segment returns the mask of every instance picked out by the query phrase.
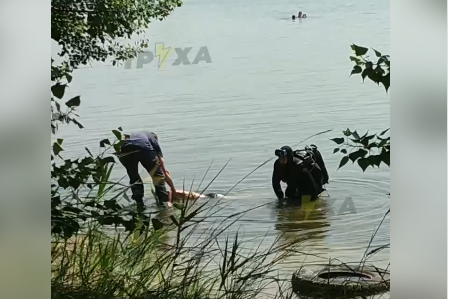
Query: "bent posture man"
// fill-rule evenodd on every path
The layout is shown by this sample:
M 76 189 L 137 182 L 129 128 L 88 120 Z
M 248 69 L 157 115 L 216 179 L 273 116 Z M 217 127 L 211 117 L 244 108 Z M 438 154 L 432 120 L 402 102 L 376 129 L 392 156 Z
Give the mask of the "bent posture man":
M 313 200 L 317 198 L 320 189 L 306 166 L 304 167 L 303 162 L 299 159 L 293 156 L 293 151 L 289 146 L 285 146 L 280 149 L 276 150 L 275 153 L 278 158 L 275 162 L 272 177 L 272 187 L 278 199 L 280 200 L 284 199 L 284 193 L 282 190 L 280 182 L 282 181 L 286 183 L 287 187 L 285 191 L 285 198 L 290 199 L 300 200 L 302 195 L 310 195 Z
M 131 133 L 127 139 L 123 143 L 121 147 L 120 161 L 126 169 L 130 182 L 132 193 L 132 197 L 136 202 L 138 206 L 138 210 L 143 211 L 144 207 L 143 201 L 144 191 L 143 183 L 139 174 L 138 169 L 139 161 L 152 178 L 158 203 L 159 204 L 163 204 L 169 202 L 168 193 L 165 186 L 166 181 L 172 190 L 176 190 L 168 172 L 165 168 L 162 151 L 158 142 L 158 138 L 156 134 L 151 132 L 137 132 L 135 133 Z

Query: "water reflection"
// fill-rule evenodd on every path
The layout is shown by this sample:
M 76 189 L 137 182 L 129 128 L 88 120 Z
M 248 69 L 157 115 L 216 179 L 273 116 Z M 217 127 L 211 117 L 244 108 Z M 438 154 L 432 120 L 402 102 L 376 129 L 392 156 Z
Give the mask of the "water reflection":
M 275 224 L 275 229 L 283 234 L 283 238 L 288 239 L 292 239 L 300 237 L 304 237 L 308 240 L 323 240 L 326 232 L 329 230 L 330 225 L 327 216 L 328 204 L 326 196 L 315 201 L 311 201 L 309 197 L 304 196 L 301 204 L 289 203 L 278 203 L 275 208 L 277 216 L 277 220 Z

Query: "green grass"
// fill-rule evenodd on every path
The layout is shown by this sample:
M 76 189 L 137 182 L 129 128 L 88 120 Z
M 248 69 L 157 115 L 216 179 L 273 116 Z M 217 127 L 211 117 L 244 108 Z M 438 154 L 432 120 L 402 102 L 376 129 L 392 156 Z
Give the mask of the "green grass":
M 118 227 L 99 226 L 98 221 L 85 221 L 83 229 L 74 237 L 52 244 L 52 276 L 51 280 L 52 298 L 91 299 L 109 298 L 208 299 L 230 298 L 234 299 L 267 298 L 296 298 L 291 289 L 291 273 L 287 278 L 279 273 L 279 264 L 287 262 L 291 256 L 309 255 L 301 250 L 302 238 L 285 239 L 281 234 L 268 248 L 262 245 L 263 240 L 255 246 L 249 241 L 243 241 L 238 232 L 231 236 L 227 235 L 228 229 L 236 223 L 247 211 L 230 215 L 218 222 L 214 216 L 223 208 L 225 200 L 219 200 L 211 205 L 190 200 L 175 205 L 174 209 L 162 211 L 152 216 L 151 224 L 142 231 L 139 226 L 132 233 L 126 233 Z M 95 198 L 100 203 L 107 198 L 121 198 L 127 189 L 118 183 L 104 183 L 99 186 Z M 387 247 L 385 246 L 374 250 L 366 251 L 360 263 L 364 264 L 370 256 Z M 111 169 L 107 168 L 104 181 L 109 179 Z M 202 192 L 203 194 L 224 168 L 223 168 Z M 237 183 L 234 187 L 245 179 L 253 171 Z M 370 245 L 374 238 L 375 234 L 371 238 Z M 249 210 L 260 208 L 256 206 Z
M 230 223 L 222 222 L 214 227 L 191 247 L 186 244 L 195 231 L 195 227 L 188 229 L 192 222 L 186 220 L 199 208 L 195 206 L 191 213 L 186 206 L 180 212 L 187 216 L 178 218 L 178 224 L 173 223 L 155 231 L 153 227 L 140 235 L 130 234 L 123 236 L 119 234 L 108 235 L 100 231 L 98 227 L 89 227 L 85 234 L 59 244 L 52 253 L 52 298 L 207 298 L 259 298 L 274 287 L 281 288 L 283 281 L 279 279 L 276 266 L 299 249 L 300 241 L 281 242 L 279 237 L 270 248 L 262 250 L 245 248 L 245 243 L 241 241 L 237 233 L 233 238 L 223 236 L 225 240 L 223 245 L 218 240 L 228 227 L 237 220 L 238 216 L 229 218 Z M 164 237 L 169 234 L 177 236 L 170 242 L 164 242 Z M 185 235 L 179 231 L 188 231 Z M 169 217 L 170 221 L 175 217 Z
M 307 254 L 301 251 L 301 239 L 284 241 L 280 235 L 269 248 L 262 249 L 260 245 L 252 248 L 247 247 L 249 243 L 241 240 L 238 232 L 231 236 L 226 235 L 227 229 L 237 221 L 245 213 L 234 214 L 219 222 L 208 223 L 209 228 L 193 241 L 193 235 L 198 236 L 198 228 L 201 223 L 211 218 L 221 207 L 219 202 L 212 208 L 202 205 L 186 203 L 178 206 L 175 214 L 159 216 L 159 220 L 164 226 L 156 231 L 152 226 L 142 233 L 123 234 L 117 231 L 113 234 L 102 233 L 101 226 L 90 224 L 86 229 L 83 235 L 61 242 L 55 249 L 52 255 L 52 298 L 94 298 L 157 298 L 161 299 L 184 298 L 188 299 L 225 298 L 293 298 L 290 282 L 278 274 L 278 265 L 293 255 Z

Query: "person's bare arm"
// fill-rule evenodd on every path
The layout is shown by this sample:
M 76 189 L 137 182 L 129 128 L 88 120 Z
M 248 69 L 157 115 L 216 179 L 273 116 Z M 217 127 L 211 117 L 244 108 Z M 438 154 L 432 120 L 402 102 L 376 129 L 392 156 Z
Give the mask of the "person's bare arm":
M 165 173 L 165 179 L 167 183 L 174 192 L 176 192 L 176 190 L 172 180 L 169 174 L 167 173 Z
M 168 171 L 167 171 L 165 167 L 164 160 L 161 156 L 158 156 L 159 160 L 165 176 L 165 180 L 166 182 L 170 187 L 173 192 L 176 192 L 176 190 L 173 182 Z

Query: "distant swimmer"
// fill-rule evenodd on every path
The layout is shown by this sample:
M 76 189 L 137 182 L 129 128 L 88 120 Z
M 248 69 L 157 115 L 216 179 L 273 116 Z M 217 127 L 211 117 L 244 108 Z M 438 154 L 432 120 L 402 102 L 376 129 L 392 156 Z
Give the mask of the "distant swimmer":
M 307 15 L 302 13 L 302 11 L 299 11 L 298 14 L 298 16 L 292 15 L 292 20 L 295 20 L 297 18 L 307 18 Z

